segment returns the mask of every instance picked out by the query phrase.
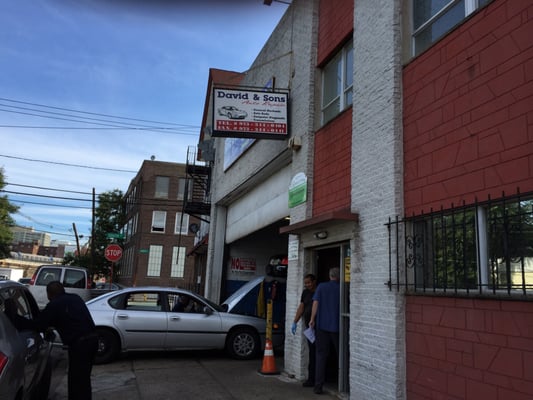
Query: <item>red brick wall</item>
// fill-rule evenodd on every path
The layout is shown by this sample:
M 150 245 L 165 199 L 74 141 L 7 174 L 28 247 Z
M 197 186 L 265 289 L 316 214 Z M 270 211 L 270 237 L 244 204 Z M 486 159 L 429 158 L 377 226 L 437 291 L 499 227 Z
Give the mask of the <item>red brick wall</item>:
M 318 46 L 318 64 L 320 65 L 338 49 L 353 30 L 354 0 L 321 0 L 319 7 L 319 23 Z
M 404 95 L 405 213 L 408 215 L 451 204 L 472 203 L 475 196 L 484 201 L 490 193 L 493 198 L 502 196 L 502 192 L 513 195 L 518 187 L 522 193 L 533 190 L 533 2 L 529 0 L 496 0 L 404 68 Z
M 314 168 L 313 195 L 313 215 L 316 216 L 330 211 L 350 208 L 351 190 L 351 174 L 350 170 L 351 160 L 352 108 L 350 107 L 315 133 Z M 321 0 L 319 7 L 318 65 L 323 64 L 342 46 L 353 30 L 353 0 Z
M 344 209 L 349 209 L 351 198 L 351 152 L 352 108 L 350 107 L 321 129 L 315 135 L 313 199 L 313 215 L 317 216 L 325 212 Z
M 533 400 L 533 304 L 529 302 L 408 296 L 406 301 L 407 399 L 412 400 L 430 399 L 503 400 Z

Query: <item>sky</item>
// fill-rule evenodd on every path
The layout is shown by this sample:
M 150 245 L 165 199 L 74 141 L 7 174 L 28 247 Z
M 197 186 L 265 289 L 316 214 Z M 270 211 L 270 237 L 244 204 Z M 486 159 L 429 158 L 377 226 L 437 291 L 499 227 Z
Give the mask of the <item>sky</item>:
M 118 189 L 124 192 L 144 161 L 153 157 L 158 161 L 185 162 L 188 148 L 197 146 L 206 93 L 209 68 L 244 72 L 249 68 L 288 7 L 287 1 L 273 1 L 269 7 L 258 0 L 0 0 L 0 164 L 7 184 L 0 194 L 21 208 L 13 216 L 17 224 L 50 233 L 54 240 L 74 242 L 73 223 L 84 244 L 90 235 L 92 190 L 97 194 Z

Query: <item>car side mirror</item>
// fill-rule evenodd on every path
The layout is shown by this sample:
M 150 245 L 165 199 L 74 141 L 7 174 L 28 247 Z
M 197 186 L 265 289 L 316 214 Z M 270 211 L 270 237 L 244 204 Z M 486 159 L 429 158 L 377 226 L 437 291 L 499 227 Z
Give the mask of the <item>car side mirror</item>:
M 203 306 L 205 307 L 203 308 L 204 314 L 209 315 L 211 315 L 213 312 L 211 308 L 207 306 Z

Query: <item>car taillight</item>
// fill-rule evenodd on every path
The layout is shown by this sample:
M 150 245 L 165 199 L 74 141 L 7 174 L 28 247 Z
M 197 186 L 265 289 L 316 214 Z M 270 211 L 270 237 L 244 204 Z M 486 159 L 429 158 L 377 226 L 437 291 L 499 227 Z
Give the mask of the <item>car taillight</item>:
M 37 274 L 38 270 L 36 270 L 32 276 L 31 281 L 30 279 L 29 285 L 35 285 L 36 277 L 37 279 Z
M 87 280 L 87 287 L 85 288 L 89 289 L 92 289 L 93 287 L 93 283 L 92 278 L 88 277 Z
M 9 359 L 8 358 L 4 353 L 0 352 L 0 376 L 2 373 L 4 368 L 8 362 Z

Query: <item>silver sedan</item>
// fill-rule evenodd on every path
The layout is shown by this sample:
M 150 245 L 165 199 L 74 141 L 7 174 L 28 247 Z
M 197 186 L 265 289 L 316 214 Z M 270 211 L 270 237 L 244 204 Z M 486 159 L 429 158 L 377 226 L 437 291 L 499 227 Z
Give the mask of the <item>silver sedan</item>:
M 86 303 L 97 327 L 99 338 L 99 349 L 95 360 L 97 364 L 111 362 L 122 352 L 136 350 L 176 350 L 225 349 L 231 357 L 238 359 L 250 359 L 259 355 L 264 343 L 266 327 L 265 319 L 252 316 L 235 314 L 231 313 L 231 305 L 222 307 L 199 295 L 183 289 L 160 287 L 133 287 L 107 293 Z M 279 345 L 283 338 L 281 330 L 273 333 L 273 343 Z

